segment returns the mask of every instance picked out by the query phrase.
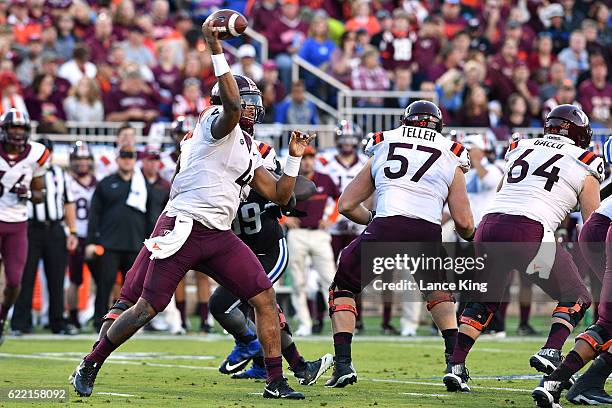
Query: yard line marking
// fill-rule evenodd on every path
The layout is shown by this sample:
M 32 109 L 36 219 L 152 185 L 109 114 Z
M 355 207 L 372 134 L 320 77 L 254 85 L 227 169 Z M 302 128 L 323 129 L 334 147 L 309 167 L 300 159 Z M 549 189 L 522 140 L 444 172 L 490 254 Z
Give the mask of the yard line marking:
M 106 395 L 122 397 L 139 397 L 137 396 L 132 394 L 128 394 L 109 392 L 96 392 L 97 395 Z
M 439 345 L 425 345 L 421 344 L 414 342 L 416 343 L 411 343 L 397 344 L 396 347 L 410 348 L 431 349 L 440 350 L 444 350 L 444 346 L 441 342 Z M 475 350 L 484 352 L 501 353 L 516 353 L 516 350 L 509 350 L 494 348 L 489 348 L 479 347 L 474 349 Z M 524 351 L 527 353 L 532 353 L 528 351 Z
M 447 394 L 428 394 L 420 393 L 406 392 L 402 392 L 404 393 L 400 393 L 400 395 L 414 396 L 423 397 L 451 397 L 451 395 Z
M 217 370 L 217 367 L 196 366 L 190 365 L 181 365 L 169 364 L 153 363 L 144 361 L 138 362 L 133 361 L 115 360 L 112 357 L 105 362 L 110 364 L 131 365 L 136 365 L 141 366 L 145 365 L 154 367 L 167 368 L 179 368 L 201 370 Z M 68 358 L 48 356 L 36 355 L 5 353 L 0 353 L 0 357 L 13 358 L 36 359 L 43 359 L 59 361 L 78 362 L 82 360 L 79 358 Z
M 369 381 L 378 382 L 384 382 L 405 384 L 416 385 L 423 385 L 444 387 L 445 385 L 440 383 L 436 383 L 415 381 L 410 381 L 387 379 L 379 379 L 373 378 Z M 533 390 L 520 389 L 501 387 L 492 387 L 478 386 L 470 385 L 470 388 L 475 389 L 480 389 L 500 391 L 519 392 L 527 392 L 531 393 Z

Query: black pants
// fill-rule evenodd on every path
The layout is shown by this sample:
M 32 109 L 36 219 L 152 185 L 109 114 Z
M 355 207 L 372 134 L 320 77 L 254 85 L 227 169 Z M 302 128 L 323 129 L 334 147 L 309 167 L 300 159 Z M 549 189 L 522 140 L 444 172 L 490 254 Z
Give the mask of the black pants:
M 32 299 L 36 273 L 39 262 L 42 257 L 49 296 L 49 321 L 51 330 L 57 333 L 64 325 L 64 279 L 67 262 L 66 238 L 64 230 L 60 222 L 42 223 L 30 222 L 28 226 L 28 253 L 21 284 L 21 291 L 15 304 L 11 324 L 12 330 L 27 330 L 32 328 Z
M 97 262 L 95 268 L 91 271 L 96 284 L 97 289 L 95 302 L 94 321 L 94 327 L 98 330 L 101 325 L 103 316 L 106 314 L 109 308 L 109 300 L 114 284 L 116 280 L 117 272 L 120 271 L 125 281 L 125 276 L 133 264 L 139 252 L 123 251 L 116 251 L 107 249 Z

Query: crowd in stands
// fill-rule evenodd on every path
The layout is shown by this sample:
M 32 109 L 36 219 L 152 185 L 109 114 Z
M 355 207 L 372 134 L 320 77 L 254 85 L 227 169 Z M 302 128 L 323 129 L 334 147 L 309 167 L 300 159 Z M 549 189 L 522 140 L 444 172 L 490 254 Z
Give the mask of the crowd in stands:
M 612 48 L 612 20 L 609 3 L 603 0 L 563 0 L 559 3 L 537 0 L 193 0 L 2 0 L 0 4 L 0 111 L 15 107 L 26 111 L 39 125 L 39 132 L 64 133 L 66 121 L 169 121 L 180 115 L 195 116 L 209 103 L 207 95 L 216 80 L 199 28 L 204 18 L 223 6 L 241 11 L 248 17 L 251 27 L 268 38 L 269 60 L 261 60 L 261 46 L 245 37 L 231 43 L 238 49 L 231 71 L 251 76 L 260 86 L 266 108 L 265 123 L 317 124 L 320 120 L 316 107 L 304 97 L 307 91 L 334 105 L 334 94 L 317 76 L 306 73 L 299 82 L 291 82 L 292 56 L 296 54 L 355 90 L 427 90 L 436 92 L 447 123 L 458 126 L 509 127 L 539 126 L 547 112 L 560 103 L 579 103 L 591 119 L 594 127 L 612 127 L 612 85 L 610 81 Z M 356 106 L 404 108 L 410 101 L 408 97 L 390 98 L 367 97 L 356 99 Z

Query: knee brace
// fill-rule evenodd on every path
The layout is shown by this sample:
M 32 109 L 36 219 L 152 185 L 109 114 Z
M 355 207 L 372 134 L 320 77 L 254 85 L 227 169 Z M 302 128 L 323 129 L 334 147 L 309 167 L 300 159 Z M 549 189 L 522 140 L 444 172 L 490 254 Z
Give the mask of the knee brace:
M 609 335 L 606 329 L 599 325 L 595 324 L 588 327 L 587 330 L 576 337 L 576 341 L 579 339 L 584 341 L 588 343 L 597 353 L 605 352 L 609 349 L 612 344 L 612 340 Z
M 462 314 L 460 318 L 460 323 L 468 325 L 472 327 L 481 332 L 486 328 L 494 316 L 493 312 L 489 311 L 485 305 L 481 303 L 474 303 L 470 302 L 467 305 Z
M 353 292 L 345 290 L 337 290 L 335 284 L 332 284 L 329 290 L 329 300 L 328 304 L 329 308 L 329 313 L 330 317 L 335 313 L 341 311 L 347 311 L 353 313 L 357 318 L 357 310 L 355 306 L 350 305 L 346 304 L 336 305 L 334 301 L 337 298 L 345 297 L 348 298 L 355 299 L 355 295 Z
M 112 310 L 116 309 L 120 310 L 124 312 L 131 307 L 131 306 L 126 303 L 119 300 L 113 305 L 107 314 L 103 316 L 103 321 L 110 320 L 115 320 L 122 314 L 118 313 L 112 313 Z
M 552 313 L 552 317 L 559 318 L 566 321 L 575 327 L 579 324 L 583 317 L 585 312 L 591 304 L 585 304 L 570 302 L 559 302 L 557 306 Z
M 427 310 L 430 311 L 437 305 L 444 302 L 450 302 L 454 303 L 455 301 L 454 296 L 449 292 L 435 291 L 426 296 L 429 298 L 426 303 L 427 305 Z

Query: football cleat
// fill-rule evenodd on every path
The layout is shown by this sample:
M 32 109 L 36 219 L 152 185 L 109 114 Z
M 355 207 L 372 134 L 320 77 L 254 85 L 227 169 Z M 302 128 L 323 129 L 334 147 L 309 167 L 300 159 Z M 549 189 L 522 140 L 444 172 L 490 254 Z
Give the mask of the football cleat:
M 71 383 L 74 387 L 77 394 L 82 397 L 89 397 L 93 390 L 95 379 L 102 364 L 83 360 L 74 372 Z
M 333 388 L 342 388 L 348 385 L 353 384 L 357 382 L 357 373 L 352 364 L 353 363 L 341 363 L 336 360 L 333 372 L 331 377 L 325 384 L 326 387 Z
M 536 354 L 532 355 L 529 361 L 530 362 L 530 366 L 534 368 L 538 371 L 543 373 L 549 375 L 560 365 L 563 359 L 561 355 L 561 351 L 556 349 L 548 348 L 544 348 L 539 350 Z
M 612 397 L 604 391 L 604 386 L 607 378 L 612 372 L 612 366 L 607 365 L 605 361 L 601 358 L 596 358 L 588 369 L 575 382 L 568 392 L 566 398 L 571 402 L 575 404 L 591 405 L 612 404 Z
M 232 375 L 231 378 L 236 379 L 253 379 L 251 380 L 264 379 L 264 381 L 267 377 L 265 366 L 259 365 L 254 361 L 251 367 L 246 370 Z
M 5 339 L 5 321 L 3 320 L 1 321 L 0 322 L 0 346 L 4 343 Z
M 390 324 L 383 324 L 385 325 L 381 325 L 381 334 L 386 335 L 400 335 L 401 333 L 399 330 Z
M 540 333 L 527 323 L 525 324 L 521 324 L 517 329 L 517 335 L 520 336 L 536 336 L 540 334 Z
M 452 364 L 451 362 L 450 372 L 444 375 L 443 381 L 446 386 L 448 392 L 469 392 L 470 389 L 467 383 L 470 378 L 469 373 L 464 363 Z
M 263 398 L 284 399 L 291 399 L 300 400 L 305 398 L 304 394 L 300 392 L 295 391 L 289 386 L 286 377 L 281 377 L 276 380 L 265 386 L 263 394 Z
M 564 388 L 562 381 L 549 380 L 545 375 L 540 383 L 540 385 L 533 390 L 532 397 L 536 403 L 536 406 L 540 408 L 562 408 L 560 404 L 560 397 L 561 393 Z
M 315 384 L 322 374 L 326 372 L 333 364 L 333 356 L 328 353 L 323 356 L 319 359 L 315 361 L 310 362 L 306 362 L 303 364 L 303 368 L 294 372 L 294 376 L 298 381 L 299 385 L 307 385 L 307 386 Z
M 232 351 L 222 363 L 218 370 L 224 374 L 232 374 L 243 370 L 252 358 L 261 353 L 261 345 L 259 340 L 255 339 L 248 343 L 243 343 L 236 340 L 234 348 Z

